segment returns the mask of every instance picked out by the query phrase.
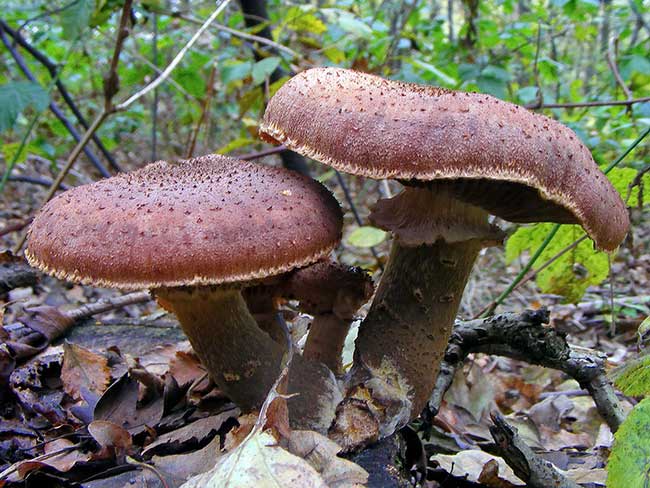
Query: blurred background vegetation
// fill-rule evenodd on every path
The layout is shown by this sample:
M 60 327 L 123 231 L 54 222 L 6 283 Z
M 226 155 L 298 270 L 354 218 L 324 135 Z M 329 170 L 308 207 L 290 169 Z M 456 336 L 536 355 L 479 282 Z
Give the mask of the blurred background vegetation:
M 650 124 L 650 2 L 639 0 L 384 0 L 291 2 L 284 0 L 232 1 L 184 56 L 167 81 L 126 108 L 107 117 L 63 183 L 69 187 L 115 173 L 117 165 L 126 171 L 156 159 L 175 159 L 212 152 L 240 155 L 268 149 L 257 137 L 256 128 L 266 101 L 291 74 L 311 66 L 337 65 L 375 73 L 385 77 L 467 91 L 479 91 L 526 106 L 563 122 L 578 134 L 604 169 L 631 148 L 635 149 L 608 174 L 630 205 L 636 207 L 635 232 L 643 238 L 643 190 L 649 149 L 642 139 Z M 104 80 L 112 61 L 123 0 L 1 1 L 2 37 L 0 83 L 0 151 L 6 167 L 2 219 L 26 219 L 41 205 L 45 189 L 55 178 L 76 144 L 71 132 L 47 105 L 52 101 L 80 136 L 86 131 L 70 108 L 74 106 L 89 125 L 104 107 Z M 209 1 L 135 0 L 130 11 L 131 30 L 124 41 L 116 71 L 120 80 L 115 104 L 138 92 L 164 70 L 217 6 Z M 571 301 L 580 300 L 588 286 L 601 285 L 611 267 L 608 256 L 593 251 L 590 240 L 572 244 L 583 236 L 580 230 L 564 225 L 540 254 L 533 268 L 546 264 L 535 276 L 540 291 Z M 311 173 L 332 188 L 346 207 L 355 206 L 362 224 L 369 204 L 379 196 L 399 191 L 397 183 L 381 184 L 339 175 L 310 161 Z M 384 232 L 361 226 L 350 217 L 341 259 L 375 269 L 378 265 L 367 249 L 373 244 L 381 261 L 386 245 Z M 552 225 L 521 227 L 508 242 L 507 259 L 519 267 L 544 244 Z M 471 312 L 476 313 L 509 284 L 503 278 L 486 295 L 482 292 Z M 266 6 L 268 20 L 241 11 Z M 340 185 L 346 182 L 350 200 L 346 200 Z M 265 158 L 266 163 L 277 164 L 277 155 Z M 62 85 L 72 103 L 62 98 Z

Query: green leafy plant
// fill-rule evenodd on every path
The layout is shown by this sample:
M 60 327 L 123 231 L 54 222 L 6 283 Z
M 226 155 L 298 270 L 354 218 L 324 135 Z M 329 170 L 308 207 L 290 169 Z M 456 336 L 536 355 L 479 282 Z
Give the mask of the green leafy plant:
M 608 275 L 609 266 L 607 254 L 594 250 L 592 242 L 588 239 L 583 240 L 559 257 L 557 255 L 571 246 L 585 235 L 579 226 L 565 225 L 559 228 L 553 239 L 542 252 L 532 269 L 540 269 L 537 275 L 536 282 L 542 292 L 562 295 L 566 301 L 573 302 L 580 300 L 589 286 L 600 284 Z M 506 242 L 506 260 L 510 263 L 525 252 L 531 252 L 540 247 L 554 227 L 553 224 L 544 223 L 519 228 Z M 608 174 L 609 179 L 622 196 L 627 199 L 628 205 L 635 206 L 640 204 L 640 192 L 638 186 L 630 187 L 638 172 L 632 168 L 614 168 Z M 649 175 L 644 175 L 642 182 L 646 185 L 650 183 Z M 542 269 L 539 268 L 553 258 L 552 263 Z
M 19 81 L 17 82 L 10 82 L 4 85 L 0 86 L 0 133 L 13 127 L 19 114 L 28 107 L 32 107 L 39 111 L 43 110 L 49 104 L 49 94 L 39 84 L 29 81 Z

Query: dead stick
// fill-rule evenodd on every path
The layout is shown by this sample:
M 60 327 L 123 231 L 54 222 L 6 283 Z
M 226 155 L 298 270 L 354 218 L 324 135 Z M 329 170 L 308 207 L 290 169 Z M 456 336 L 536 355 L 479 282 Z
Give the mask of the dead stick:
M 564 476 L 549 462 L 539 456 L 519 437 L 517 429 L 509 425 L 502 416 L 497 413 L 491 413 L 493 424 L 490 430 L 499 450 L 507 464 L 512 468 L 515 474 L 531 488 L 580 488 L 578 484 Z
M 506 313 L 482 319 L 456 323 L 428 407 L 424 412 L 425 418 L 436 414 L 446 391 L 450 386 L 456 371 L 470 353 L 478 352 L 503 356 L 562 371 L 577 380 L 581 387 L 589 391 L 599 412 L 612 431 L 616 432 L 625 417 L 614 390 L 605 373 L 606 356 L 595 351 L 570 345 L 566 341 L 565 337 L 552 328 L 542 325 L 548 322 L 549 314 L 546 310 L 524 311 L 522 314 Z

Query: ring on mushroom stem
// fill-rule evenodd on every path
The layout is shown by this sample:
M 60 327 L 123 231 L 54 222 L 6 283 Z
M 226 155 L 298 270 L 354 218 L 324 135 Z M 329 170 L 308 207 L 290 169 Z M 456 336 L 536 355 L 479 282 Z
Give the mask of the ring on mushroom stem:
M 487 95 L 456 92 L 439 88 L 386 80 L 373 75 L 337 68 L 314 68 L 296 76 L 283 85 L 269 101 L 259 131 L 262 138 L 349 173 L 378 179 L 395 178 L 407 186 L 396 198 L 378 201 L 370 216 L 374 224 L 395 234 L 390 257 L 368 314 L 360 326 L 352 371 L 347 382 L 346 398 L 339 406 L 329 434 L 350 450 L 391 434 L 421 412 L 432 390 L 471 267 L 481 247 L 499 244 L 503 235 L 486 220 L 489 214 L 515 222 L 551 222 L 580 224 L 601 250 L 613 251 L 623 239 L 629 226 L 628 214 L 620 196 L 595 164 L 589 151 L 570 129 L 551 119 Z
M 241 289 L 258 283 L 262 279 L 308 265 L 327 256 L 340 240 L 342 217 L 339 205 L 329 191 L 313 180 L 291 171 L 211 155 L 176 163 L 156 162 L 136 171 L 75 188 L 56 197 L 44 206 L 31 224 L 26 255 L 31 265 L 59 278 L 79 283 L 128 289 L 151 288 L 164 307 L 175 313 L 198 355 L 216 384 L 244 409 L 253 409 L 260 405 L 279 374 L 284 348 L 259 329 L 242 298 Z M 297 425 L 323 430 L 333 418 L 335 403 L 341 396 L 332 373 L 323 364 L 296 357 L 289 378 L 289 390 L 301 393 L 290 401 L 297 407 L 309 411 L 309 419 L 294 418 Z

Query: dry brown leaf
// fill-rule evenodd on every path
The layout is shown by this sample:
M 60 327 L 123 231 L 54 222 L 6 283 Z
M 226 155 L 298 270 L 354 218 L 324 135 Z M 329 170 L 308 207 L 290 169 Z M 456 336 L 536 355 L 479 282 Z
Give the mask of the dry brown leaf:
M 75 400 L 82 400 L 82 390 L 90 391 L 100 395 L 105 391 L 110 381 L 110 370 L 108 366 L 108 361 L 105 356 L 95 353 L 75 344 L 65 342 L 63 346 L 64 351 L 63 364 L 61 372 L 61 377 L 63 384 L 64 391 Z
M 257 415 L 253 413 L 249 413 L 239 417 L 237 420 L 240 425 L 228 431 L 224 444 L 224 450 L 229 452 L 237 448 L 254 427 L 257 420 Z
M 159 436 L 157 440 L 145 448 L 142 454 L 146 456 L 154 454 L 168 453 L 173 453 L 193 448 L 197 446 L 208 437 L 218 432 L 226 421 L 239 415 L 239 409 L 234 408 L 218 414 L 198 420 L 181 428 Z
M 103 452 L 112 452 L 118 459 L 124 457 L 128 452 L 132 445 L 132 441 L 130 433 L 120 426 L 112 422 L 101 420 L 95 420 L 88 425 L 88 431 L 90 434 L 101 447 Z
M 207 445 L 201 449 L 187 454 L 178 454 L 163 456 L 153 455 L 152 460 L 155 467 L 171 477 L 179 484 L 186 481 L 191 477 L 205 472 L 211 469 L 220 455 L 220 444 L 221 440 L 219 436 L 215 436 L 215 438 Z
M 205 370 L 196 356 L 193 352 L 177 351 L 170 363 L 169 371 L 175 378 L 180 387 L 185 386 L 190 384 L 205 375 Z
M 0 477 L 10 482 L 15 482 L 23 480 L 30 472 L 47 467 L 51 467 L 60 472 L 69 472 L 77 463 L 88 462 L 91 458 L 91 453 L 84 453 L 77 449 L 77 445 L 67 439 L 57 439 L 44 445 L 44 454 L 30 460 L 22 461 L 13 466 L 4 472 L 0 473 Z

